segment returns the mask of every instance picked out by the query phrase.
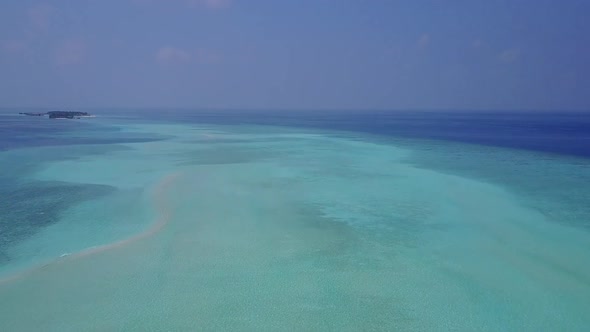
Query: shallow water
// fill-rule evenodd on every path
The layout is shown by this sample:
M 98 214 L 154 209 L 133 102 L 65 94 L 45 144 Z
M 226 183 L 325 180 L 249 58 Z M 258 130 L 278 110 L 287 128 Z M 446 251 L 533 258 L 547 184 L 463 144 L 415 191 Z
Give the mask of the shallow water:
M 232 125 L 146 121 L 133 123 L 114 118 L 98 119 L 95 125 L 118 133 L 118 144 L 95 143 L 54 148 L 27 148 L 2 152 L 2 160 L 23 165 L 13 178 L 30 185 L 53 183 L 61 194 L 72 205 L 48 204 L 54 218 L 3 245 L 8 260 L 1 266 L 4 279 L 0 284 L 0 325 L 8 331 L 151 330 L 432 330 L 495 331 L 584 330 L 590 322 L 586 309 L 590 304 L 590 235 L 587 228 L 586 187 L 575 181 L 589 177 L 587 159 L 442 141 L 372 136 L 364 133 L 251 124 Z M 75 184 L 91 194 L 85 196 L 70 188 Z M 124 142 L 127 137 L 153 138 L 138 142 Z M 566 196 L 568 185 L 575 199 Z

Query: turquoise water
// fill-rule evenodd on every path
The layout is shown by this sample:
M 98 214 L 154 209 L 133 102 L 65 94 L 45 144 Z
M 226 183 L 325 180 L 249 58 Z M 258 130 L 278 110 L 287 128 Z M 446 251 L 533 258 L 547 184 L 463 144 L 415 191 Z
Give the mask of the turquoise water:
M 447 141 L 376 136 L 366 133 L 268 125 L 141 121 L 113 117 L 98 119 L 91 125 L 102 129 L 89 134 L 82 126 L 59 134 L 68 137 L 103 136 L 105 127 L 120 138 L 120 142 L 21 148 L 0 152 L 0 168 L 11 178 L 10 189 L 32 200 L 11 211 L 18 199 L 2 207 L 3 221 L 45 219 L 45 226 L 11 228 L 12 240 L 3 243 L 0 288 L 0 326 L 7 331 L 144 331 L 239 330 L 564 331 L 585 331 L 590 323 L 590 237 L 586 204 L 589 194 L 584 182 L 590 175 L 589 159 Z M 39 195 L 42 184 L 49 189 Z

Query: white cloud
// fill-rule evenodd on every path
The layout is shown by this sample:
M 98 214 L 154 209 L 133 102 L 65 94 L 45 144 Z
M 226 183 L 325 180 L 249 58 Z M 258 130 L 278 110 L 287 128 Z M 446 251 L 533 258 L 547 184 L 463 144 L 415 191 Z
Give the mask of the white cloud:
M 179 64 L 192 62 L 198 64 L 211 64 L 218 63 L 221 59 L 218 53 L 208 49 L 200 48 L 192 50 L 173 47 L 163 47 L 158 49 L 155 55 L 156 61 L 162 64 Z
M 158 3 L 162 3 L 183 4 L 190 7 L 196 8 L 201 7 L 199 8 L 218 9 L 229 8 L 232 2 L 231 0 L 130 0 L 137 4 L 142 5 Z
M 54 55 L 54 59 L 56 64 L 62 66 L 79 64 L 83 61 L 86 56 L 86 47 L 85 43 L 79 40 L 69 40 L 60 44 L 56 49 Z
M 47 31 L 51 23 L 51 17 L 55 15 L 55 10 L 52 6 L 45 4 L 40 4 L 42 5 L 37 5 L 29 8 L 27 14 L 29 20 L 33 27 L 39 30 L 43 31 Z
M 423 49 L 427 47 L 430 43 L 431 42 L 431 38 L 429 34 L 426 33 L 421 35 L 417 42 L 419 48 Z
M 195 60 L 199 63 L 203 64 L 207 64 L 216 63 L 220 61 L 220 57 L 217 53 L 210 50 L 204 49 L 197 49 L 195 53 Z
M 187 1 L 190 5 L 203 6 L 212 9 L 217 9 L 226 8 L 230 6 L 232 1 L 228 0 L 187 0 Z
M 485 42 L 480 39 L 475 39 L 472 43 L 472 47 L 475 48 L 480 48 L 485 46 L 486 45 Z
M 190 53 L 182 49 L 171 47 L 162 47 L 157 51 L 155 56 L 157 61 L 162 64 L 181 63 L 188 62 L 192 57 Z
M 22 40 L 11 40 L 0 43 L 0 46 L 1 50 L 7 53 L 15 54 L 19 54 L 23 52 L 27 49 L 28 45 L 26 41 Z
M 519 49 L 507 49 L 500 53 L 499 57 L 500 61 L 507 63 L 511 63 L 517 61 L 520 56 L 521 53 Z

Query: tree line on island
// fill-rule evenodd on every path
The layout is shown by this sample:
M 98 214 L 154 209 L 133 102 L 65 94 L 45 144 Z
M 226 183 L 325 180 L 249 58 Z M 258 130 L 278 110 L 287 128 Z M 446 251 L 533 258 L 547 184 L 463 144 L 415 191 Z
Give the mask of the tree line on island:
M 71 119 L 83 117 L 88 117 L 92 115 L 86 112 L 74 111 L 50 111 L 48 112 L 43 113 L 27 112 L 22 112 L 18 114 L 20 114 L 28 116 L 46 116 L 46 115 L 51 119 L 59 119 L 57 118 L 66 119 Z

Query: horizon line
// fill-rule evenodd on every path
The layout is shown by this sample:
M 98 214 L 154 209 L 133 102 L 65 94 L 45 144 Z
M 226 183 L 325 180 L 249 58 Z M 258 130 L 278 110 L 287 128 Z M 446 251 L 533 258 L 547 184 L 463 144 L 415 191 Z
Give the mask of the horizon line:
M 174 111 L 241 111 L 250 112 L 254 111 L 265 112 L 476 112 L 480 113 L 491 112 L 498 112 L 502 113 L 509 112 L 516 112 L 525 113 L 536 112 L 543 113 L 560 112 L 562 113 L 567 112 L 571 113 L 590 112 L 590 108 L 586 109 L 522 109 L 518 108 L 514 109 L 479 109 L 459 108 L 455 109 L 451 108 L 277 108 L 261 107 L 263 108 L 247 107 L 240 108 L 232 107 L 189 107 L 157 106 L 94 106 L 64 107 L 56 106 L 0 106 L 0 110 L 15 109 L 38 109 L 42 110 L 67 109 L 96 110 L 100 109 L 111 110 L 161 110 L 166 109 Z

